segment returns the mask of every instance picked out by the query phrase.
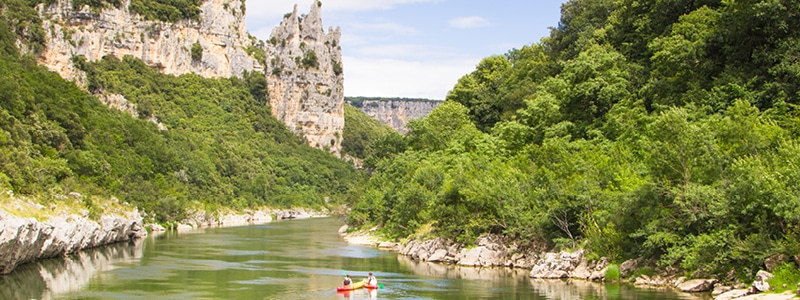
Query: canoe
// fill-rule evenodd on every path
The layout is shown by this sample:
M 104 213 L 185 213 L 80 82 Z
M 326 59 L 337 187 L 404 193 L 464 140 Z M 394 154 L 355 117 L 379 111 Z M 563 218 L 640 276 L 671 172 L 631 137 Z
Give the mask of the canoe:
M 337 287 L 337 291 L 345 291 L 359 289 L 365 287 L 366 283 L 366 280 L 362 280 L 362 281 L 352 283 L 351 285 L 347 286 L 341 286 Z
M 365 283 L 364 288 L 369 289 L 378 289 L 379 287 L 379 285 L 370 285 L 366 284 Z

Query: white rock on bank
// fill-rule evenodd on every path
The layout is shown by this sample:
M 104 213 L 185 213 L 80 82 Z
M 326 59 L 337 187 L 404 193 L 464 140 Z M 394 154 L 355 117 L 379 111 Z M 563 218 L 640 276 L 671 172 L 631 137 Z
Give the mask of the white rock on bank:
M 138 212 L 130 213 L 126 216 L 111 215 L 101 217 L 99 222 L 94 221 L 78 215 L 65 215 L 54 217 L 44 222 L 40 222 L 32 218 L 22 218 L 11 215 L 0 209 L 0 274 L 5 274 L 10 272 L 18 265 L 41 259 L 54 257 L 76 252 L 80 250 L 138 238 L 147 235 L 141 226 L 142 219 Z
M 694 280 L 689 280 L 681 283 L 677 285 L 677 288 L 683 292 L 706 292 L 712 290 L 717 280 L 715 279 L 692 279 Z

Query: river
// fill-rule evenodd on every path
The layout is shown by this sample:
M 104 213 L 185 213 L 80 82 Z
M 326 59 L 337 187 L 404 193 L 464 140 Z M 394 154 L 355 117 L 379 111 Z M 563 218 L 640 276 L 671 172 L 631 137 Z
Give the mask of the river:
M 537 280 L 527 277 L 529 271 L 501 268 L 472 268 L 415 262 L 391 252 L 348 244 L 336 233 L 342 223 L 332 218 L 284 221 L 252 226 L 208 229 L 190 233 L 168 233 L 148 237 L 134 244 L 119 244 L 81 252 L 63 259 L 51 259 L 19 267 L 9 275 L 0 276 L 0 298 L 5 299 L 322 299 L 709 299 L 708 295 L 694 295 L 667 290 L 634 288 L 628 285 L 592 283 L 578 280 Z M 363 289 L 347 293 L 336 292 L 335 287 L 341 284 L 343 272 L 347 272 L 357 280 L 366 277 L 369 271 L 375 274 L 384 288 L 370 291 Z

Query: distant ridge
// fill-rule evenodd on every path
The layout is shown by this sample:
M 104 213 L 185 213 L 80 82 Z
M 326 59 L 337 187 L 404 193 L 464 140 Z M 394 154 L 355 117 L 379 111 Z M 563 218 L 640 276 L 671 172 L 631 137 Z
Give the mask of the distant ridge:
M 388 97 L 345 97 L 345 102 L 359 109 L 371 117 L 392 128 L 404 134 L 407 130 L 405 127 L 409 120 L 424 118 L 434 109 L 444 102 L 439 100 L 420 98 L 404 98 L 398 97 L 394 98 Z

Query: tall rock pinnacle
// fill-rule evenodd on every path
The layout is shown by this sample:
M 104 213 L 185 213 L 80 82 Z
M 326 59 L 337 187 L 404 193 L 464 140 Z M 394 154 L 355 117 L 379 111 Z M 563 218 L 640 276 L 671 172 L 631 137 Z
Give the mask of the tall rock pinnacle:
M 329 28 L 327 35 L 323 28 L 320 10 L 323 4 L 319 1 L 312 3 L 309 15 L 298 15 L 297 4 L 291 14 L 286 15 L 279 26 L 274 29 L 266 46 L 267 58 L 266 67 L 269 96 L 269 101 L 273 114 L 295 133 L 304 137 L 311 146 L 327 150 L 337 156 L 341 156 L 342 133 L 344 126 L 344 109 L 342 59 L 340 43 L 341 29 Z

